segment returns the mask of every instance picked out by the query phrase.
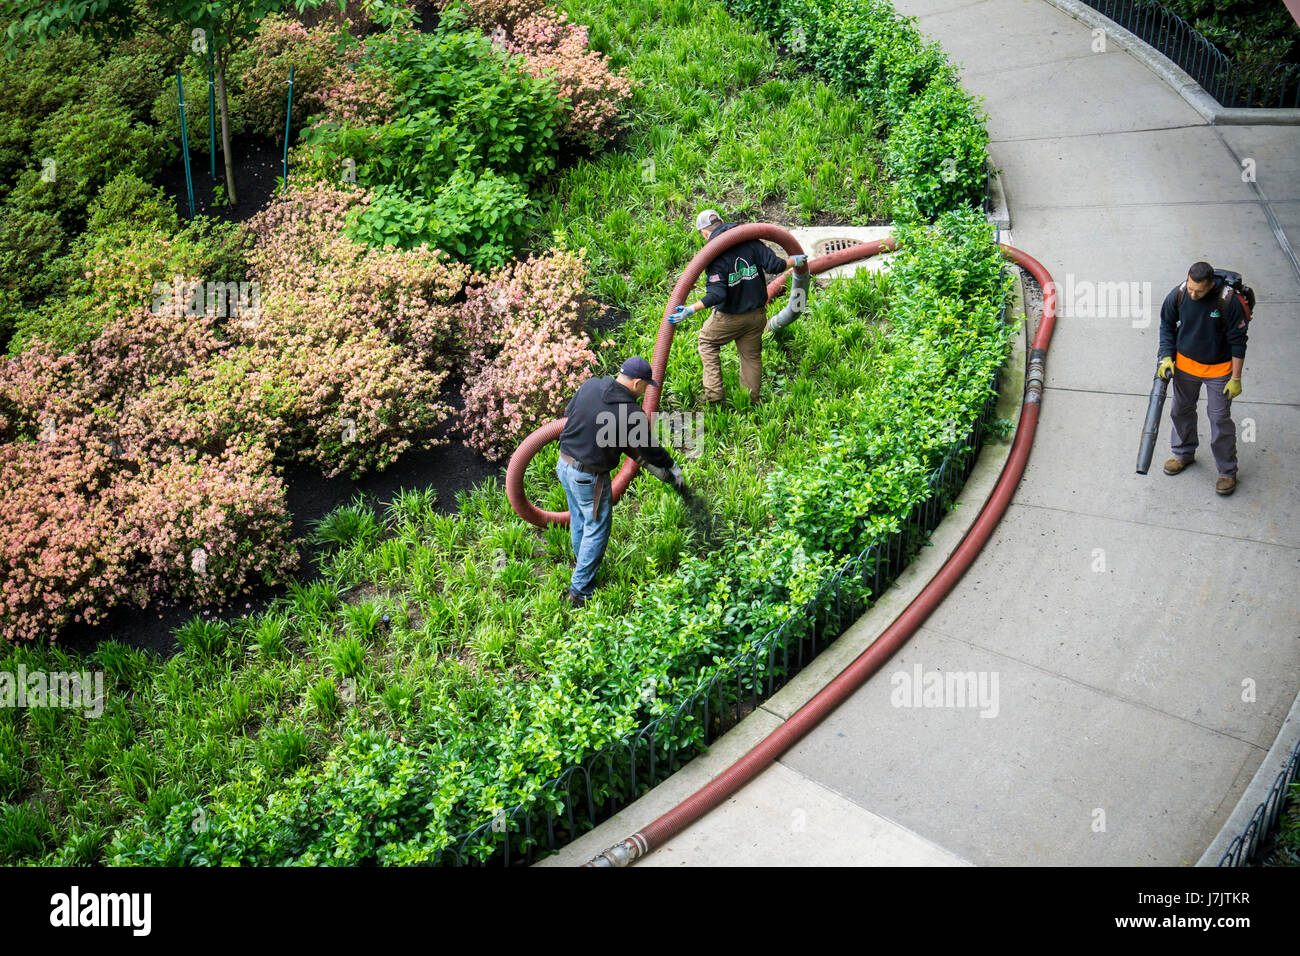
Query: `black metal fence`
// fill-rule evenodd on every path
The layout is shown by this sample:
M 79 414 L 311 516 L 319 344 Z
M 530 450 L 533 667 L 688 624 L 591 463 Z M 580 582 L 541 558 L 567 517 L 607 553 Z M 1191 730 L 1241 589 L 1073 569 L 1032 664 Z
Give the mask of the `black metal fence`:
M 530 803 L 513 807 L 460 838 L 435 861 L 435 865 L 525 865 L 561 847 L 629 805 L 742 720 L 808 664 L 858 618 L 911 561 L 955 501 L 983 445 L 986 426 L 993 420 L 998 398 L 1000 370 L 993 375 L 988 398 L 963 438 L 952 444 L 928 480 L 929 495 L 914 506 L 900 530 L 882 537 L 842 565 L 796 615 L 726 663 L 705 683 L 670 712 L 548 781 Z
M 1187 22 L 1162 6 L 1149 0 L 1081 0 L 1088 6 L 1098 11 L 1166 56 L 1184 70 L 1212 97 L 1224 107 L 1247 108 L 1300 108 L 1300 64 L 1277 63 L 1263 64 L 1235 64 Z
M 1234 838 L 1217 864 L 1221 867 L 1234 867 L 1251 865 L 1261 845 L 1273 831 L 1281 814 L 1288 802 L 1288 791 L 1292 784 L 1300 779 L 1300 741 L 1291 753 L 1287 764 L 1279 773 L 1266 797 L 1255 810 L 1243 833 Z

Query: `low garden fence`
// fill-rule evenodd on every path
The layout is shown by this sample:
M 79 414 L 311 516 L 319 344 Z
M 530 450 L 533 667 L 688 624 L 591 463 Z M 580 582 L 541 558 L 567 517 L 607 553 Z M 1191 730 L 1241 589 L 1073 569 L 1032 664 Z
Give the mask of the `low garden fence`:
M 719 667 L 717 672 L 669 712 L 548 781 L 533 800 L 510 809 L 454 841 L 435 861 L 435 865 L 527 865 L 563 846 L 635 801 L 728 731 L 798 673 L 845 630 L 894 582 L 949 510 L 966 481 L 984 443 L 985 430 L 995 417 L 1001 369 L 992 376 L 987 398 L 963 438 L 952 444 L 928 480 L 929 494 L 914 506 L 900 529 L 877 540 L 837 569 L 797 614 Z M 1006 324 L 1008 304 L 1004 299 L 1003 320 Z
M 1149 0 L 1082 0 L 1086 5 L 1098 11 L 1170 59 L 1186 72 L 1212 97 L 1225 108 L 1300 108 L 1300 64 L 1281 63 L 1267 64 L 1235 64 L 1192 26 L 1171 11 Z
M 1249 866 L 1254 860 L 1257 852 L 1276 827 L 1279 819 L 1288 802 L 1288 793 L 1293 783 L 1300 779 L 1300 742 L 1298 742 L 1285 766 L 1279 773 L 1266 797 L 1256 808 L 1243 832 L 1232 840 L 1217 865 L 1221 867 Z

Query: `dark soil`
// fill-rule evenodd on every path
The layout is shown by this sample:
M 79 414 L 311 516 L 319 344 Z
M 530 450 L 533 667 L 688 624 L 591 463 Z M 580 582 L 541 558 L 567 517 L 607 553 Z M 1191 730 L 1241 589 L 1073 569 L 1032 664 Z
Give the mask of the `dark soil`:
M 384 471 L 353 480 L 346 477 L 326 478 L 310 468 L 293 468 L 285 475 L 287 508 L 291 516 L 293 537 L 299 541 L 299 582 L 307 583 L 320 577 L 317 559 L 326 549 L 306 542 L 313 522 L 356 497 L 375 508 L 378 514 L 400 489 L 432 488 L 436 493 L 436 509 L 445 513 L 458 511 L 457 492 L 467 491 L 492 477 L 504 480 L 504 465 L 491 462 L 454 437 L 454 419 L 410 449 Z M 101 641 L 115 639 L 127 645 L 168 656 L 179 650 L 172 631 L 199 613 L 218 619 L 230 620 L 264 611 L 286 588 L 264 586 L 222 609 L 158 603 L 142 610 L 130 604 L 112 610 L 105 622 L 97 626 L 72 625 L 57 639 L 60 646 L 69 651 L 90 654 Z M 449 439 L 433 446 L 429 440 Z
M 240 203 L 236 207 L 214 204 L 214 184 L 225 184 L 223 158 L 218 144 L 216 181 L 211 177 L 208 151 L 190 153 L 191 171 L 196 213 L 227 221 L 246 221 L 267 205 L 274 195 L 277 179 L 283 173 L 283 148 L 274 139 L 265 136 L 246 134 L 232 137 L 232 154 L 235 161 L 234 176 Z M 183 157 L 179 157 L 160 172 L 157 181 L 172 198 L 183 221 L 189 217 L 189 210 Z

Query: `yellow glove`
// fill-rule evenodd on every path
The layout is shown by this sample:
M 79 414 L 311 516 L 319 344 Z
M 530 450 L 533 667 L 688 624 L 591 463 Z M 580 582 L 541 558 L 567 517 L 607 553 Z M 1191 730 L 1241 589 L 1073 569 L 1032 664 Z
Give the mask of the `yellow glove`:
M 1223 391 L 1230 399 L 1234 399 L 1240 395 L 1242 391 L 1242 384 L 1240 378 L 1231 378 L 1225 385 Z
M 1163 379 L 1168 379 L 1173 375 L 1174 367 L 1174 360 L 1171 355 L 1160 360 L 1157 371 L 1158 376 Z

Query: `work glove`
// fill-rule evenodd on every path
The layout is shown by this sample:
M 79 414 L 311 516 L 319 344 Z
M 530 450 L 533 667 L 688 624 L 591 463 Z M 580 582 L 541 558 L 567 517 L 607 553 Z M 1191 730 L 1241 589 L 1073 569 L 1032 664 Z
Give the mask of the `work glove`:
M 1242 383 L 1240 378 L 1232 378 L 1224 385 L 1223 393 L 1233 400 L 1240 395 L 1242 391 Z
M 694 310 L 690 306 L 683 305 L 676 308 L 669 316 L 669 320 L 670 324 L 675 325 L 685 318 L 694 314 Z
M 799 254 L 791 257 L 792 264 L 795 269 L 802 271 L 807 267 L 808 257 L 804 254 Z
M 1173 375 L 1174 367 L 1174 360 L 1172 356 L 1161 358 L 1157 371 L 1157 375 L 1163 379 L 1168 379 Z
M 670 482 L 673 488 L 680 493 L 685 487 L 684 477 L 681 469 L 679 465 L 675 464 L 669 469 Z

